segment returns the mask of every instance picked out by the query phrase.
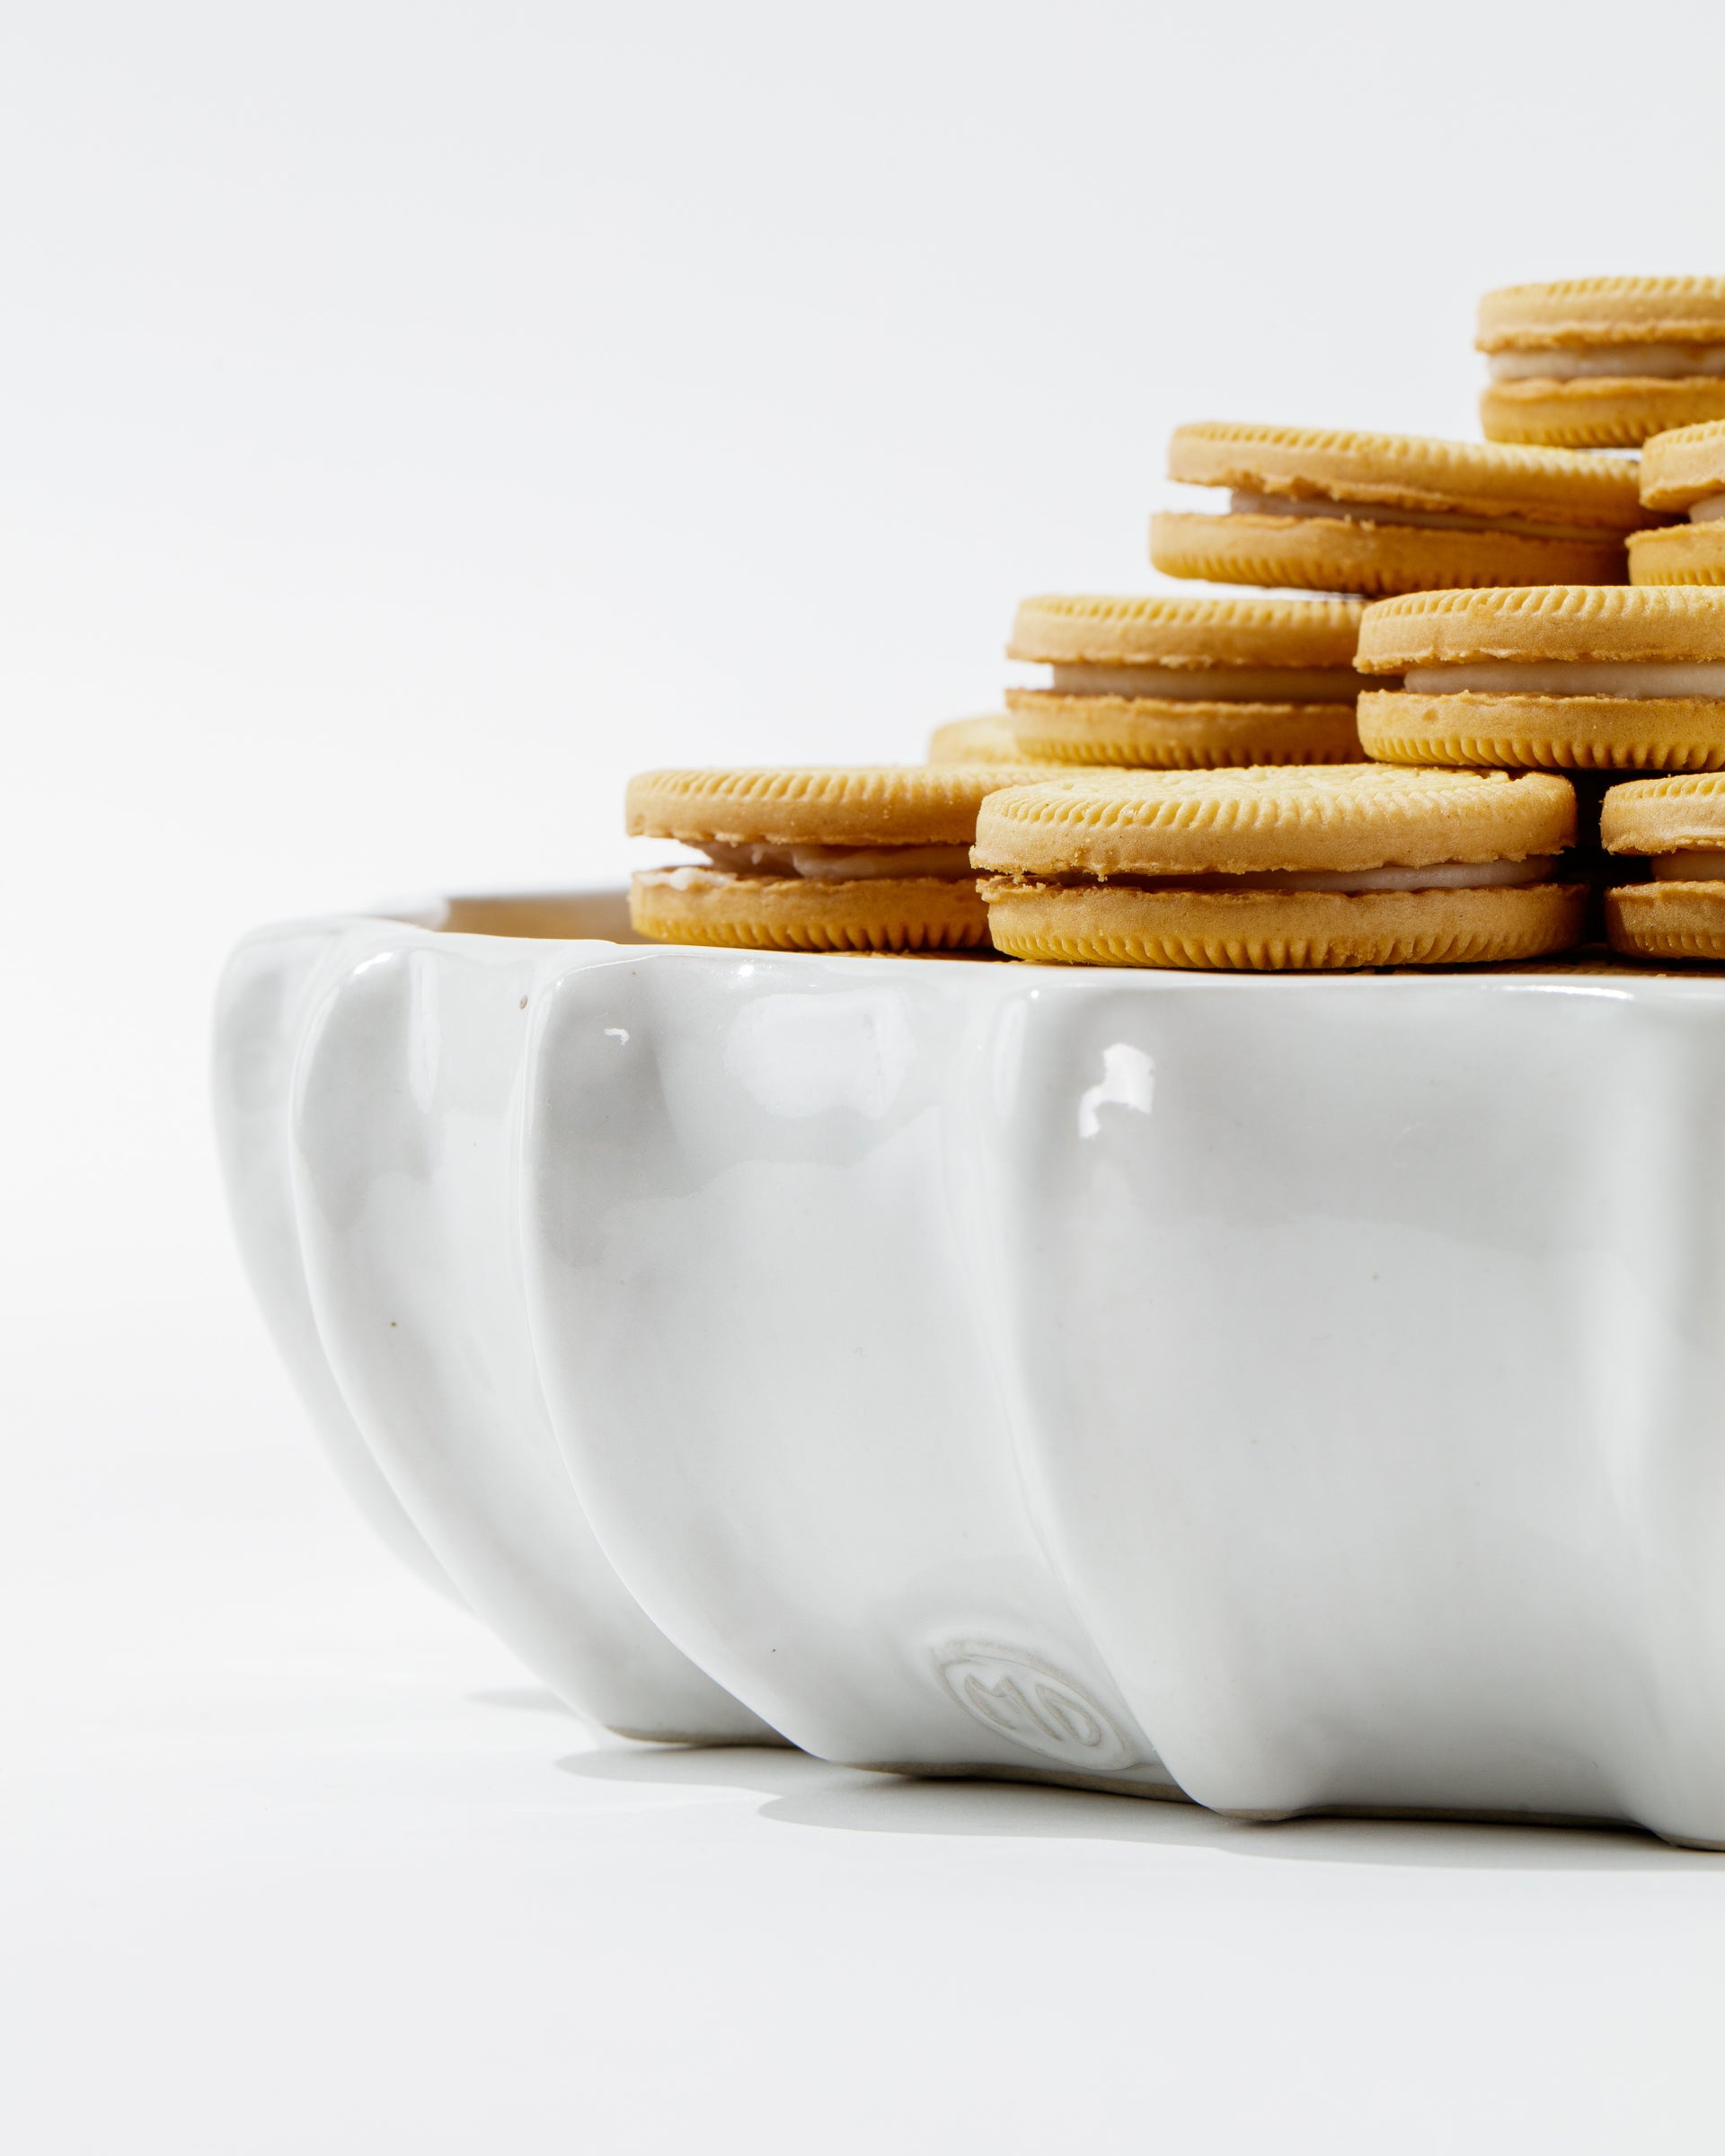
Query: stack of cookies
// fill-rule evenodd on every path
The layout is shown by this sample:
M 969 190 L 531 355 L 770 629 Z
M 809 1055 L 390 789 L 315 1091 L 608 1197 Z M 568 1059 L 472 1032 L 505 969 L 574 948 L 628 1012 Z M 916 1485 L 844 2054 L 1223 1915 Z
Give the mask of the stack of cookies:
M 1049 671 L 1005 695 L 1006 711 L 941 728 L 918 769 L 648 773 L 630 789 L 630 829 L 699 847 L 703 862 L 636 878 L 635 925 L 661 939 L 811 950 L 982 951 L 1049 962 L 1269 970 L 1473 963 L 1541 958 L 1603 931 L 1625 956 L 1725 959 L 1725 278 L 1609 279 L 1513 287 L 1482 304 L 1479 344 L 1491 361 L 1481 442 L 1209 421 L 1175 430 L 1169 477 L 1228 493 L 1222 514 L 1161 513 L 1151 524 L 1151 562 L 1167 576 L 1236 588 L 1225 593 L 1038 596 L 1020 606 L 1008 656 Z

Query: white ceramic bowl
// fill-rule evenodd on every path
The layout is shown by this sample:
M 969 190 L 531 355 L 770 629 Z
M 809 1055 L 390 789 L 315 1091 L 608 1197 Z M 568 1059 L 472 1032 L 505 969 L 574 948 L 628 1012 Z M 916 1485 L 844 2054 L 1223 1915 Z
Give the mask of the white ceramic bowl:
M 261 931 L 236 952 L 222 988 L 216 1093 L 229 1189 L 253 1282 L 315 1421 L 362 1505 L 400 1552 L 453 1588 L 572 1705 L 631 1736 L 795 1744 L 830 1759 L 921 1772 L 1040 1777 L 1189 1798 L 1240 1816 L 1340 1809 L 1634 1820 L 1676 1842 L 1725 1847 L 1725 983 L 1613 970 L 1264 978 L 632 947 L 615 896 L 450 901 L 408 919 L 342 918 Z

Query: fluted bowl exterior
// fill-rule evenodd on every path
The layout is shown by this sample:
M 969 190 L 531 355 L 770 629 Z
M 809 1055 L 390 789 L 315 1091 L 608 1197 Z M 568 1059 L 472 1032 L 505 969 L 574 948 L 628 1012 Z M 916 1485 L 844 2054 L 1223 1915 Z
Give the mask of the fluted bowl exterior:
M 369 1515 L 411 1563 L 450 1586 L 572 1704 L 615 1730 L 698 1741 L 785 1741 L 861 1766 L 1077 1781 L 1266 1818 L 1335 1809 L 1634 1821 L 1685 1843 L 1725 1846 L 1725 981 L 1593 969 L 1270 979 L 629 946 L 607 933 L 465 933 L 414 921 L 355 917 L 262 931 L 234 955 L 218 1021 L 217 1113 L 234 1213 L 254 1284 L 323 1436 Z

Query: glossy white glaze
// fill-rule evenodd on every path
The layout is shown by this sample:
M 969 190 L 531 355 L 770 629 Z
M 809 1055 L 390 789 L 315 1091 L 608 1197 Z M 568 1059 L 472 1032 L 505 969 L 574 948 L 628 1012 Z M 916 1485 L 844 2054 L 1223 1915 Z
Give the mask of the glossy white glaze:
M 215 1021 L 212 1093 L 217 1148 L 242 1260 L 276 1345 L 336 1472 L 372 1528 L 419 1576 L 447 1595 L 456 1592 L 378 1467 L 331 1369 L 312 1310 L 290 1179 L 288 1104 L 294 1072 L 310 1014 L 318 1007 L 324 961 L 351 962 L 376 932 L 387 939 L 396 932 L 369 922 L 332 920 L 281 925 L 252 934 L 231 957 L 219 986 Z
M 289 1359 L 318 1362 L 339 1419 L 471 1602 L 574 1701 L 615 1727 L 703 1735 L 677 1682 L 827 1757 L 867 1764 L 1094 1780 L 1261 1817 L 1331 1808 L 1628 1818 L 1682 1842 L 1725 1845 L 1725 983 L 1614 973 L 1264 979 L 634 948 L 353 923 L 270 933 L 236 957 L 224 1026 L 226 1069 L 294 1069 L 223 1113 L 236 1213 Z M 318 953 L 311 985 L 262 994 L 286 942 Z M 293 1187 L 259 1164 L 287 1152 L 291 1095 Z M 618 1646 L 647 1638 L 671 1668 Z
M 432 932 L 415 925 L 355 921 L 252 938 L 231 961 L 219 1002 L 216 1091 L 231 1198 L 253 1278 L 283 1354 L 338 1464 L 384 1537 L 423 1572 L 432 1568 L 561 1697 L 618 1733 L 671 1740 L 772 1743 L 776 1735 L 691 1664 L 642 1613 L 599 1549 L 554 1444 L 537 1383 L 523 1303 L 514 1201 L 517 1105 L 533 985 L 541 964 L 573 967 L 613 947 Z

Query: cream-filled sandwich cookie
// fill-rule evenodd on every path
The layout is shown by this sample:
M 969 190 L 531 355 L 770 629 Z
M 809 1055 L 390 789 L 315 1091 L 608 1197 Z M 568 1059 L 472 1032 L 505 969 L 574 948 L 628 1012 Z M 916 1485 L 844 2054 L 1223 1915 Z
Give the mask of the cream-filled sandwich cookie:
M 1351 665 L 1361 608 L 1345 601 L 1156 597 L 1042 596 L 1025 601 L 1019 610 L 1007 656 L 1051 668 L 1047 687 L 1009 690 L 1004 697 L 1021 752 L 1037 762 L 1182 768 L 1355 761 L 1360 756 L 1353 706 L 1361 684 Z
M 1635 446 L 1661 432 L 1725 416 L 1725 277 L 1587 278 L 1506 287 L 1486 294 L 1480 305 L 1477 347 L 1489 357 L 1490 382 L 1480 401 L 1483 433 L 1493 442 L 1592 448 Z
M 1367 691 L 1358 701 L 1358 729 L 1369 756 L 1400 764 L 1590 770 L 1703 770 L 1725 765 L 1725 591 L 1686 587 L 1559 587 L 1506 590 L 1433 592 L 1380 602 L 1364 614 L 1358 658 L 1362 673 L 1401 676 L 1401 687 Z
M 652 771 L 632 779 L 627 791 L 628 834 L 677 841 L 704 853 L 707 862 L 639 872 L 632 880 L 630 912 L 636 932 L 658 941 L 816 951 L 937 951 L 986 948 L 988 925 L 969 857 L 978 807 L 987 793 L 1024 776 L 1024 767 L 942 764 L 919 767 L 805 767 Z
M 1168 475 L 1176 481 L 1232 490 L 1225 515 L 1161 513 L 1151 521 L 1150 555 L 1156 568 L 1179 578 L 1378 596 L 1428 589 L 1543 582 L 1623 582 L 1627 533 L 1650 519 L 1640 502 L 1634 470 L 1620 463 L 1562 451 L 1502 447 L 1422 437 L 1207 421 L 1177 429 L 1170 444 Z
M 1725 773 L 1709 772 L 1658 777 L 1615 785 L 1606 794 L 1601 811 L 1601 844 L 1610 857 L 1638 857 L 1648 864 L 1650 880 L 1614 886 L 1606 892 L 1606 932 L 1613 948 L 1629 956 L 1725 960 Z
M 1725 419 L 1657 435 L 1645 444 L 1640 463 L 1642 504 L 1651 511 L 1681 514 L 1688 520 L 1631 535 L 1629 553 L 1632 583 L 1641 585 L 1725 585 Z
M 984 715 L 945 722 L 933 729 L 929 740 L 928 761 L 932 764 L 1014 764 L 1028 761 L 1018 745 L 1015 729 L 1007 713 Z
M 1585 891 L 1550 880 L 1554 860 L 1574 838 L 1574 789 L 1556 776 L 1418 771 L 1365 764 L 1171 773 L 1122 772 L 1041 780 L 994 794 L 982 805 L 974 853 L 995 948 L 1017 958 L 1084 964 L 1252 970 L 1320 969 L 1518 959 L 1563 950 L 1580 939 Z

